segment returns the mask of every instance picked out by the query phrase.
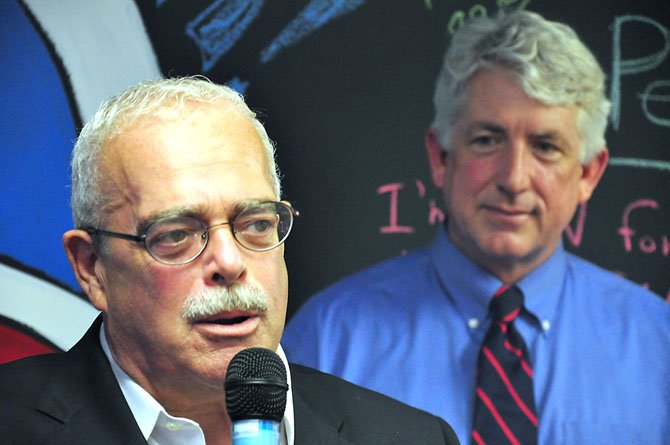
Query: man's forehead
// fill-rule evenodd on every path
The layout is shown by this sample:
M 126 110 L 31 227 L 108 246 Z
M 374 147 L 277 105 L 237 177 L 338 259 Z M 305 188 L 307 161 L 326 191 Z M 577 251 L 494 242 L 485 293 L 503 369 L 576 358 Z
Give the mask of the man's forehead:
M 261 138 L 251 120 L 238 112 L 221 116 L 218 111 L 201 110 L 189 114 L 187 119 L 165 119 L 161 117 L 148 117 L 127 125 L 123 132 L 107 141 L 103 150 L 102 175 L 126 193 L 148 192 L 142 184 L 159 184 L 170 180 L 172 185 L 179 183 L 181 188 L 188 187 L 188 183 L 207 177 L 215 179 L 239 178 L 241 173 L 248 175 L 259 173 L 258 180 L 271 182 L 269 175 L 269 161 Z
M 548 137 L 568 131 L 577 130 L 577 119 L 580 108 L 575 104 L 548 104 L 529 96 L 521 90 L 525 100 L 521 101 L 507 101 L 503 99 L 489 99 L 495 92 L 488 93 L 482 92 L 473 96 L 467 95 L 463 111 L 457 123 L 469 130 L 477 129 L 495 131 L 505 131 L 511 125 L 516 125 L 523 122 L 529 132 L 539 136 L 544 134 Z
M 175 110 L 168 108 L 157 113 L 126 117 L 119 120 L 114 134 L 110 136 L 104 144 L 103 149 L 106 155 L 123 158 L 141 154 L 145 156 L 158 152 L 159 157 L 165 157 L 175 153 L 180 146 L 194 156 L 210 146 L 202 145 L 205 138 L 212 140 L 219 138 L 220 150 L 207 150 L 217 154 L 222 154 L 234 144 L 241 148 L 249 148 L 253 152 L 257 148 L 263 149 L 263 140 L 251 117 L 248 116 L 229 104 L 224 107 L 210 104 L 192 104 Z M 231 144 L 225 143 L 231 140 Z

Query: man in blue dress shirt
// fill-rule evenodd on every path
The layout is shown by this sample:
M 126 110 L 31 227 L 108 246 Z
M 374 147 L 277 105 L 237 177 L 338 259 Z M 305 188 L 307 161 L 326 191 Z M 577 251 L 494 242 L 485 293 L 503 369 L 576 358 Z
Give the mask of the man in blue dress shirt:
M 515 323 L 529 350 L 534 373 L 534 392 L 539 420 L 539 444 L 670 443 L 670 306 L 648 291 L 564 251 L 561 236 L 579 204 L 587 201 L 601 178 L 609 157 L 604 138 L 609 109 L 602 68 L 569 26 L 546 21 L 535 13 L 520 12 L 501 17 L 474 21 L 454 36 L 439 77 L 434 98 L 436 113 L 425 140 L 433 181 L 443 191 L 448 220 L 429 247 L 377 265 L 342 281 L 309 300 L 292 319 L 281 340 L 291 360 L 327 371 L 442 416 L 451 423 L 462 443 L 469 443 L 475 398 L 476 369 L 480 346 L 491 322 L 487 312 L 489 302 L 500 285 L 515 283 L 525 295 L 525 309 Z

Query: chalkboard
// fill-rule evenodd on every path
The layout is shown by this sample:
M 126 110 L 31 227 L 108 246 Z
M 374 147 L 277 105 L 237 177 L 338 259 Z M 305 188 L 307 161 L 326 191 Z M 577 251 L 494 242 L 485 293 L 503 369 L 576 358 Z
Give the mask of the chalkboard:
M 289 317 L 312 294 L 348 274 L 429 243 L 442 222 L 441 193 L 432 186 L 422 136 L 432 119 L 432 89 L 450 35 L 473 16 L 497 14 L 499 10 L 529 9 L 572 26 L 595 53 L 606 72 L 613 109 L 607 137 L 612 161 L 592 199 L 580 209 L 565 234 L 566 249 L 650 288 L 662 298 L 670 300 L 670 18 L 670 3 L 666 0 L 588 0 L 574 1 L 554 0 L 291 0 L 117 0 L 106 2 L 67 0 L 67 8 L 38 0 L 11 0 L 0 3 L 0 60 L 4 68 L 0 120 L 4 158 L 0 183 L 4 198 L 0 203 L 0 254 L 34 268 L 79 291 L 60 245 L 60 235 L 71 226 L 67 208 L 67 158 L 77 130 L 101 99 L 144 77 L 201 74 L 242 91 L 253 109 L 259 112 L 278 148 L 278 160 L 284 176 L 284 194 L 302 213 L 285 249 L 290 279 Z
M 504 1 L 407 0 L 403 1 L 315 1 L 139 2 L 139 6 L 164 75 L 204 74 L 216 81 L 237 86 L 261 115 L 278 147 L 278 160 L 284 175 L 285 196 L 303 213 L 285 249 L 290 279 L 289 317 L 308 296 L 346 275 L 430 242 L 442 219 L 441 194 L 431 183 L 422 138 L 432 116 L 432 88 L 450 35 L 472 16 L 523 8 L 540 12 L 548 19 L 570 24 L 596 54 L 608 75 L 608 92 L 614 105 L 607 140 L 612 160 L 592 200 L 578 211 L 564 238 L 568 250 L 648 287 L 665 299 L 670 297 L 670 19 L 670 2 L 665 0 L 617 1 L 586 0 Z

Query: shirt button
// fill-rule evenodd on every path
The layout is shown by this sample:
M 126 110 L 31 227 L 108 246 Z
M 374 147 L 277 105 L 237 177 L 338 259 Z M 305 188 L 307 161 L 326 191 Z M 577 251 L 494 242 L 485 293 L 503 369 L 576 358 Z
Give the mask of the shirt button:
M 479 325 L 480 323 L 478 319 L 474 318 L 470 318 L 467 323 L 469 328 L 472 329 L 476 329 Z
M 181 427 L 178 423 L 172 422 L 167 422 L 166 427 L 168 430 L 173 431 L 177 431 L 181 429 Z
M 550 324 L 549 320 L 543 320 L 541 324 L 544 331 L 548 331 L 551 327 L 551 322 Z

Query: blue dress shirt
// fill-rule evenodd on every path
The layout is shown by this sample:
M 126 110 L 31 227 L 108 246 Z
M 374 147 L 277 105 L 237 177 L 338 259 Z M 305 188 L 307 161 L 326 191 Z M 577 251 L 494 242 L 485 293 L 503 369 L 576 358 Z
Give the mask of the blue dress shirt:
M 486 315 L 489 300 L 502 283 L 466 257 L 441 229 L 431 246 L 385 262 L 343 280 L 309 300 L 290 321 L 281 340 L 289 360 L 323 370 L 441 416 L 452 425 L 462 443 L 469 444 L 478 351 L 490 323 Z M 670 444 L 670 305 L 645 289 L 566 252 L 561 244 L 549 259 L 517 283 L 525 295 L 526 310 L 515 324 L 528 346 L 534 370 L 534 388 L 539 417 L 539 444 Z

